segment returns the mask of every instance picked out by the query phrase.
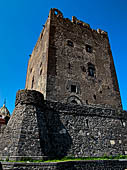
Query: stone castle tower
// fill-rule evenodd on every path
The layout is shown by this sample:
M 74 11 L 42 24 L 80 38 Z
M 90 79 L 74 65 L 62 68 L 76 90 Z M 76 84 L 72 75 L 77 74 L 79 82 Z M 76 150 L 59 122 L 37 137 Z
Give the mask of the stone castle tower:
M 57 101 L 68 103 L 105 105 L 117 108 L 121 108 L 121 101 L 119 89 L 112 55 L 111 51 L 108 37 L 107 33 L 99 29 L 97 31 L 90 28 L 91 26 L 79 20 L 75 17 L 72 17 L 72 22 L 68 19 L 63 17 L 63 14 L 59 10 L 55 9 L 51 9 L 47 20 L 29 60 L 26 81 L 26 89 L 30 89 L 37 90 L 43 93 L 46 100 Z

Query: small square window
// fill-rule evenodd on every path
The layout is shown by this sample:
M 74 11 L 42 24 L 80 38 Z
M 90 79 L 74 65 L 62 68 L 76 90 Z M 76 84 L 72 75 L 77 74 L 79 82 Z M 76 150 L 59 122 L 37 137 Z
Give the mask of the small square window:
M 87 52 L 92 53 L 92 47 L 90 45 L 86 45 L 86 50 Z
M 76 93 L 77 91 L 76 85 L 71 85 L 71 92 Z

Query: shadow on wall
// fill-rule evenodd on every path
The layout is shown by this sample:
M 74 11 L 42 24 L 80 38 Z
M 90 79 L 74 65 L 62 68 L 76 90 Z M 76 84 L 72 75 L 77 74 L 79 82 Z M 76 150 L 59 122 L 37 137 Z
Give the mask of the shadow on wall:
M 0 162 L 0 170 L 3 170 L 2 165 Z
M 39 117 L 42 115 L 38 114 L 40 112 L 37 112 L 37 120 L 39 129 L 40 141 L 41 148 L 44 155 L 52 158 L 61 158 L 66 156 L 68 151 L 71 147 L 72 143 L 72 140 L 67 130 L 61 121 L 59 115 L 59 113 L 50 108 L 48 110 L 45 106 L 45 108 L 43 108 L 43 114 L 45 117 L 47 127 L 48 131 L 48 135 L 47 140 L 44 140 L 43 137 L 44 136 L 43 133 L 44 133 L 43 129 L 42 118 Z

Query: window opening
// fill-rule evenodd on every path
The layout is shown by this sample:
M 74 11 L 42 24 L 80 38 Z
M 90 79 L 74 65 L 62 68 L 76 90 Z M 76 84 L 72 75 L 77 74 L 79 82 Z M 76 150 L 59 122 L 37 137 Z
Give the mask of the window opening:
M 90 45 L 86 45 L 86 50 L 87 52 L 92 53 L 92 47 Z
M 68 63 L 68 68 L 71 69 L 71 65 L 72 64 Z
M 40 68 L 42 65 L 42 61 L 40 64 Z
M 34 77 L 33 75 L 32 82 L 31 88 L 33 88 L 34 82 Z
M 93 96 L 96 101 L 96 95 Z
M 76 93 L 77 91 L 77 89 L 75 85 L 71 85 L 71 92 L 72 92 Z
M 84 72 L 86 72 L 86 70 L 84 66 L 81 66 L 81 70 Z
M 94 77 L 95 71 L 95 66 L 93 64 L 89 63 L 88 64 L 88 75 Z
M 42 73 L 42 68 L 40 71 L 40 76 Z
M 88 118 L 87 120 L 86 118 L 86 125 L 88 129 L 89 127 Z
M 73 47 L 74 46 L 72 41 L 68 40 L 67 43 L 67 45 Z
M 78 103 L 74 100 L 72 100 L 71 103 L 76 104 Z
M 30 74 L 32 71 L 32 67 L 30 70 Z

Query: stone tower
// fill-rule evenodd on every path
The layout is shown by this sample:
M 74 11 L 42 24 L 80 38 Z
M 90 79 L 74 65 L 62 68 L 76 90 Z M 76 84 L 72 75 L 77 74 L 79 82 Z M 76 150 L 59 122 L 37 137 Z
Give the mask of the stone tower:
M 90 25 L 83 22 L 79 20 L 75 17 L 72 17 L 72 22 L 68 18 L 64 18 L 62 13 L 57 9 L 51 9 L 48 18 L 44 27 L 40 35 L 35 47 L 29 60 L 26 81 L 26 89 L 32 89 L 37 90 L 43 93 L 46 100 L 81 104 L 103 105 L 110 106 L 116 108 L 121 108 L 121 101 L 119 89 L 111 50 L 107 33 L 99 29 L 97 31 L 90 28 Z

